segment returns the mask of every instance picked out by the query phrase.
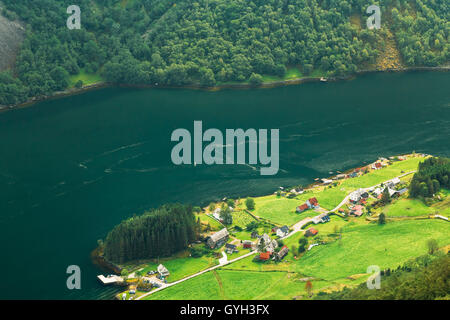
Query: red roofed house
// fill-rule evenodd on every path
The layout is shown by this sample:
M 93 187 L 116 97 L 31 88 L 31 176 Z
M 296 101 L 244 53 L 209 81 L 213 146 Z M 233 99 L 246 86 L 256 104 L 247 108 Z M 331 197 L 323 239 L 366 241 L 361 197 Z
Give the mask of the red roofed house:
M 313 228 L 310 228 L 306 230 L 305 235 L 305 236 L 309 237 L 310 236 L 315 236 L 318 232 L 319 231 Z
M 376 162 L 374 165 L 374 169 L 381 169 L 382 168 L 382 164 L 380 162 Z
M 360 205 L 356 205 L 351 209 L 351 213 L 354 215 L 359 217 L 360 216 L 363 214 L 362 210 L 364 208 Z
M 249 248 L 247 249 L 251 249 L 253 244 L 252 241 L 246 240 L 244 240 L 243 243 L 243 248 L 245 249 Z
M 315 197 L 308 199 L 306 202 L 307 205 L 312 208 L 316 208 L 320 206 L 319 205 L 318 200 Z
M 264 253 L 260 253 L 259 258 L 259 260 L 266 261 L 270 259 L 270 253 L 268 252 L 262 252 Z
M 296 210 L 299 214 L 300 213 L 308 209 L 309 209 L 309 208 L 308 204 L 305 203 L 301 205 L 296 208 Z

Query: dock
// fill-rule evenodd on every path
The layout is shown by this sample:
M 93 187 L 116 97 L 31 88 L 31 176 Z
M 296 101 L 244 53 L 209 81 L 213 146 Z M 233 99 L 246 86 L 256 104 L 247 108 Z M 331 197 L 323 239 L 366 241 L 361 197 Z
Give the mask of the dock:
M 123 282 L 123 278 L 119 276 L 114 275 L 110 275 L 106 276 L 106 277 L 102 275 L 98 275 L 97 278 L 105 285 L 113 284 L 114 283 Z

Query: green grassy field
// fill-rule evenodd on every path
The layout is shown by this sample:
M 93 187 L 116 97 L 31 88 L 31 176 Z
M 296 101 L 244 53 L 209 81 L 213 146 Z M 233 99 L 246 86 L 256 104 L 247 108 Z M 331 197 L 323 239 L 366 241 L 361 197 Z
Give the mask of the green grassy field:
M 427 253 L 426 241 L 433 238 L 437 240 L 441 245 L 448 244 L 450 239 L 450 225 L 446 221 L 428 220 L 391 221 L 385 225 L 370 224 L 362 225 L 344 226 L 341 240 L 327 245 L 319 246 L 308 252 L 300 259 L 295 262 L 295 271 L 328 280 L 336 279 L 356 274 L 365 273 L 368 266 L 377 265 L 383 268 L 394 268 L 411 258 Z
M 231 300 L 240 299 L 246 300 L 289 299 L 300 296 L 302 297 L 306 296 L 305 282 L 300 281 L 295 274 L 284 272 L 267 272 L 267 273 L 247 271 L 218 270 L 200 276 L 191 280 L 186 281 L 184 286 L 178 285 L 150 295 L 147 299 L 156 300 L 164 299 L 181 300 L 181 299 L 194 300 L 225 299 Z M 314 291 L 329 286 L 331 282 L 317 281 L 313 281 Z
M 189 257 L 167 260 L 168 261 L 161 260 L 160 262 L 170 271 L 170 276 L 167 278 L 168 282 L 173 282 L 200 271 L 217 264 L 217 260 L 211 257 L 202 256 L 204 257 L 196 258 Z M 157 269 L 158 263 L 150 263 L 144 268 L 143 272 L 146 273 L 149 271 Z
M 90 85 L 97 83 L 104 82 L 103 78 L 98 74 L 100 73 L 91 74 L 87 73 L 82 69 L 81 69 L 79 74 L 71 76 L 70 75 L 69 81 L 69 85 L 70 87 L 74 87 L 76 83 L 80 80 L 83 82 L 83 86 Z
M 351 192 L 359 188 L 370 187 L 386 181 L 405 173 L 415 170 L 419 164 L 424 159 L 418 157 L 396 162 L 389 166 L 379 170 L 372 171 L 364 175 L 355 178 L 342 180 L 337 186 L 322 188 L 316 188 L 292 199 L 288 199 L 284 197 L 279 197 L 272 195 L 255 198 L 255 209 L 253 213 L 262 218 L 267 219 L 274 223 L 291 225 L 309 216 L 317 215 L 314 211 L 308 210 L 300 214 L 295 212 L 296 207 L 300 205 L 310 198 L 315 197 L 317 198 L 321 207 L 328 210 L 332 210 Z
M 255 198 L 255 209 L 252 213 L 259 217 L 270 220 L 275 223 L 282 225 L 284 224 L 291 225 L 300 220 L 299 215 L 295 211 L 296 207 L 301 204 L 298 200 L 294 199 L 289 199 L 282 197 L 278 197 L 275 195 L 266 196 Z
M 426 206 L 421 200 L 404 198 L 406 199 L 400 199 L 396 201 L 384 208 L 383 212 L 389 217 L 410 216 L 421 216 L 430 214 L 435 213 L 436 210 L 432 207 Z
M 203 213 L 201 214 L 196 214 L 196 218 L 198 218 L 199 217 L 202 224 L 208 224 L 211 226 L 211 230 L 213 231 L 217 231 L 224 228 L 224 226 L 219 222 L 215 219 Z
M 388 223 L 382 226 L 363 222 L 349 223 L 344 228 L 342 240 L 330 244 L 317 246 L 296 261 L 290 254 L 282 263 L 254 263 L 251 256 L 216 271 L 215 273 L 211 272 L 149 296 L 150 299 L 291 299 L 298 296 L 305 297 L 305 283 L 298 279 L 309 276 L 314 277 L 313 286 L 315 292 L 332 288 L 338 288 L 343 285 L 355 285 L 366 279 L 366 268 L 371 265 L 377 265 L 381 268 L 395 268 L 410 259 L 426 253 L 426 241 L 432 238 L 436 239 L 441 245 L 447 244 L 450 239 L 450 227 L 447 222 L 435 220 L 408 220 Z M 329 227 L 325 224 L 317 227 L 324 227 L 323 233 Z M 341 218 L 335 217 L 337 223 Z M 350 276 L 358 280 L 350 280 Z
M 433 219 L 407 220 L 389 220 L 384 226 L 368 221 L 363 217 L 354 217 L 342 218 L 332 214 L 330 222 L 313 226 L 320 232 L 316 237 L 308 238 L 308 244 L 316 243 L 320 239 L 326 242 L 319 245 L 295 258 L 291 251 L 282 262 L 253 262 L 254 256 L 248 257 L 216 270 L 151 295 L 149 299 L 282 299 L 308 298 L 303 277 L 313 277 L 313 292 L 338 290 L 346 286 L 355 286 L 368 278 L 366 271 L 368 266 L 376 265 L 382 268 L 395 268 L 408 260 L 426 253 L 428 239 L 436 239 L 441 247 L 450 243 L 450 225 L 443 220 Z M 322 207 L 333 208 L 350 192 L 358 188 L 372 186 L 416 169 L 418 164 L 424 158 L 414 158 L 405 161 L 397 162 L 390 166 L 356 178 L 340 181 L 338 186 L 330 188 L 316 188 L 293 199 L 273 195 L 255 198 L 255 210 L 251 213 L 280 225 L 284 224 L 291 225 L 309 216 L 314 216 L 318 213 L 310 209 L 298 215 L 294 208 L 315 195 Z M 442 190 L 440 194 L 442 201 L 437 201 L 431 206 L 427 206 L 420 200 L 401 198 L 380 209 L 390 217 L 413 217 L 436 213 L 445 214 L 450 212 L 450 199 L 448 190 Z M 212 265 L 215 259 L 203 257 L 199 259 L 188 258 L 178 259 L 164 263 L 172 273 L 170 281 L 176 280 Z M 251 216 L 239 209 L 234 214 L 234 224 L 243 227 L 252 220 Z M 300 232 L 284 240 L 284 244 L 291 248 L 298 245 L 298 241 L 304 234 Z M 246 231 L 232 233 L 240 239 L 250 239 L 250 233 Z M 264 227 L 260 224 L 259 233 L 270 233 L 270 224 Z M 229 259 L 234 258 L 249 251 L 243 250 Z

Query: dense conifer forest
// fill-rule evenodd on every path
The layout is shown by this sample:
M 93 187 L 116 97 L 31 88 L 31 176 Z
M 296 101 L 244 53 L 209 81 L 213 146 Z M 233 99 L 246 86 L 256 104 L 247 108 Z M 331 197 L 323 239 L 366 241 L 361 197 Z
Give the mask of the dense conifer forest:
M 417 173 L 415 173 L 410 185 L 410 193 L 411 197 L 433 197 L 433 195 L 437 193 L 443 188 L 450 189 L 450 158 L 437 158 L 433 157 L 425 160 L 424 162 L 419 164 L 419 168 Z
M 169 256 L 174 253 L 187 248 L 189 244 L 196 240 L 198 228 L 191 206 L 175 205 L 165 205 L 157 209 L 147 212 L 142 215 L 133 217 L 124 221 L 115 227 L 107 236 L 103 246 L 105 258 L 110 261 L 117 263 L 122 263 L 128 261 L 143 259 L 148 259 Z
M 386 45 L 386 34 L 392 32 L 405 66 L 438 66 L 449 62 L 449 19 L 448 0 L 390 0 L 382 1 L 348 0 L 100 0 L 55 1 L 51 0 L 2 0 L 4 16 L 11 20 L 20 19 L 26 26 L 27 32 L 14 69 L 0 73 L 0 104 L 7 105 L 23 102 L 32 97 L 46 96 L 74 85 L 69 82 L 70 77 L 81 73 L 100 75 L 105 82 L 133 84 L 190 85 L 212 86 L 223 83 L 248 81 L 253 84 L 260 84 L 264 76 L 284 76 L 288 68 L 296 67 L 304 77 L 315 73 L 330 76 L 344 76 L 373 66 Z M 367 6 L 379 3 L 382 14 L 382 29 L 370 31 L 366 26 Z M 66 26 L 67 6 L 77 4 L 81 10 L 81 30 L 69 30 Z

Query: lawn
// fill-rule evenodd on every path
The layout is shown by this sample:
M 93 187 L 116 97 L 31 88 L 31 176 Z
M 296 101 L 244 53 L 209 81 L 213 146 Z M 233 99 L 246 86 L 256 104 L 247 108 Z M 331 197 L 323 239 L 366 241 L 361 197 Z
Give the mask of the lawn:
M 217 281 L 213 272 L 208 272 L 199 276 L 163 290 L 159 292 L 155 293 L 144 298 L 144 299 L 149 300 L 207 300 L 218 299 L 220 296 L 220 289 Z
M 312 197 L 316 197 L 321 207 L 330 210 L 334 209 L 349 193 L 359 188 L 370 187 L 386 181 L 405 173 L 417 169 L 418 163 L 424 160 L 419 157 L 396 162 L 389 166 L 379 170 L 375 170 L 361 176 L 340 181 L 338 186 L 333 187 L 317 188 L 300 195 L 293 199 L 289 199 L 272 195 L 255 198 L 255 209 L 252 213 L 260 217 L 280 225 L 286 224 L 291 225 L 301 220 L 306 217 L 317 215 L 314 211 L 309 210 L 297 215 L 295 208 L 303 203 L 308 199 Z
M 416 199 L 411 199 L 405 198 L 407 199 L 400 199 L 387 206 L 383 211 L 388 217 L 411 216 L 419 216 L 431 214 L 435 212 L 435 209 L 424 204 L 423 201 Z
M 403 174 L 418 169 L 418 164 L 424 160 L 421 156 L 416 158 L 412 158 L 402 161 L 396 162 L 389 166 L 383 168 L 379 170 L 375 170 L 368 173 L 357 178 L 343 180 L 340 185 L 341 187 L 351 191 L 360 188 L 364 188 L 373 186 L 381 183 Z
M 305 282 L 298 280 L 298 275 L 285 272 L 257 272 L 247 271 L 217 270 L 187 281 L 173 287 L 168 288 L 147 297 L 147 299 L 158 300 L 163 299 L 182 300 L 180 299 L 193 300 L 199 300 L 220 299 L 233 300 L 240 299 L 244 300 L 291 299 L 295 297 L 306 297 Z M 313 290 L 317 290 L 328 286 L 332 283 L 321 281 L 313 281 Z
M 427 240 L 435 238 L 441 246 L 448 244 L 450 239 L 450 226 L 448 222 L 435 220 L 410 220 L 390 222 L 385 225 L 369 224 L 364 225 L 358 224 L 343 227 L 342 239 L 330 244 L 319 246 L 308 252 L 300 259 L 295 262 L 295 271 L 328 280 L 332 280 L 366 272 L 367 267 L 371 265 L 377 265 L 381 268 L 395 268 L 407 260 L 426 253 L 427 249 L 426 244 Z
M 222 224 L 215 219 L 203 213 L 201 214 L 196 214 L 196 218 L 200 218 L 201 223 L 205 225 L 209 224 L 211 228 L 212 231 L 217 231 L 223 229 L 224 227 Z
M 72 87 L 80 80 L 83 82 L 83 86 L 90 85 L 97 83 L 99 83 L 104 81 L 100 74 L 98 73 L 90 74 L 92 73 L 87 73 L 82 69 L 81 69 L 79 74 L 70 76 L 69 81 L 69 86 Z
M 282 197 L 278 197 L 275 195 L 268 196 L 260 197 L 254 199 L 255 201 L 255 210 L 251 212 L 257 216 L 263 218 L 280 225 L 291 225 L 301 220 L 295 210 L 297 206 L 301 204 L 298 200 L 294 199 L 289 199 Z
M 169 283 L 173 282 L 200 271 L 217 264 L 217 260 L 211 257 L 203 256 L 204 257 L 196 258 L 188 257 L 169 260 L 165 261 L 163 260 L 159 261 L 169 270 L 170 274 L 167 279 Z M 150 263 L 144 268 L 143 272 L 145 273 L 149 271 L 157 269 L 158 263 Z

